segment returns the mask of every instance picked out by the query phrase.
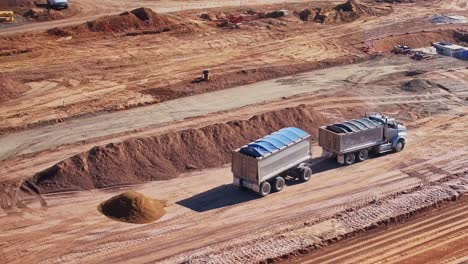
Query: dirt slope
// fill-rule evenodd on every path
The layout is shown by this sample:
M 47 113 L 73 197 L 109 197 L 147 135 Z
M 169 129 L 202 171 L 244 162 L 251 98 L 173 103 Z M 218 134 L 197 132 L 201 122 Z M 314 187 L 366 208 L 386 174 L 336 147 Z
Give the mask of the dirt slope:
M 4 102 L 17 98 L 23 94 L 24 92 L 28 90 L 27 86 L 21 83 L 15 81 L 10 78 L 4 76 L 0 76 L 0 102 Z
M 348 0 L 347 2 L 338 5 L 333 8 L 323 8 L 319 9 L 315 17 L 315 20 L 321 23 L 332 23 L 351 22 L 361 17 L 368 16 L 376 16 L 389 14 L 391 11 L 391 9 L 376 9 L 376 8 L 357 3 L 355 0 Z
M 231 121 L 225 124 L 217 124 L 198 129 L 192 129 L 150 137 L 138 138 L 133 138 L 121 143 L 95 147 L 87 152 L 73 156 L 34 176 L 34 182 L 43 193 L 77 190 L 84 190 L 129 184 L 133 184 L 156 180 L 165 180 L 175 178 L 181 173 L 195 169 L 217 167 L 229 162 L 231 157 L 231 150 L 250 142 L 255 139 L 287 126 L 296 126 L 311 132 L 316 136 L 318 126 L 325 124 L 327 120 L 315 112 L 312 107 L 301 106 L 294 108 L 288 108 L 255 116 L 248 120 Z

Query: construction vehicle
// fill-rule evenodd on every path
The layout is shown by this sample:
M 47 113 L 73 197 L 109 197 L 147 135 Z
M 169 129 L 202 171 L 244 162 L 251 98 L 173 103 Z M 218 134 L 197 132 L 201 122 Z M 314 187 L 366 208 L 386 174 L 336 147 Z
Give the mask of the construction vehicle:
M 367 159 L 370 152 L 378 153 L 395 152 L 399 152 L 403 150 L 406 143 L 407 133 L 407 129 L 403 124 L 399 123 L 393 118 L 380 114 L 375 114 L 361 118 L 320 127 L 319 130 L 319 138 L 318 142 L 320 147 L 322 147 L 323 155 L 333 157 L 341 164 L 350 165 L 357 161 L 363 161 Z
M 417 51 L 413 52 L 410 56 L 411 59 L 418 60 L 424 60 L 431 59 L 432 57 L 432 55 L 421 51 Z
M 0 23 L 11 23 L 15 22 L 15 18 L 14 13 L 13 11 L 0 11 Z
M 311 164 L 312 158 L 310 134 L 296 127 L 287 127 L 248 144 L 233 151 L 231 168 L 233 175 L 233 184 L 242 189 L 246 188 L 256 192 L 263 197 L 268 195 L 271 191 L 280 192 L 284 187 L 286 178 L 298 179 L 302 182 L 307 182 L 312 176 Z M 322 148 L 323 156 L 335 158 L 341 164 L 350 165 L 357 161 L 363 161 L 367 159 L 370 152 L 380 153 L 391 152 L 399 152 L 403 150 L 406 143 L 406 127 L 392 118 L 381 114 L 373 114 L 362 118 L 320 127 L 319 132 L 319 144 Z
M 406 55 L 410 53 L 411 52 L 411 48 L 407 46 L 403 45 L 397 45 L 392 48 L 391 52 L 395 54 L 402 54 Z
M 69 3 L 68 0 L 47 0 L 47 4 L 48 8 L 59 9 L 67 9 L 69 7 Z
M 307 181 L 311 178 L 312 172 L 308 163 L 311 159 L 311 135 L 299 128 L 289 127 L 280 130 L 237 149 L 232 154 L 232 162 L 233 184 L 241 188 L 246 188 L 254 191 L 258 193 L 263 197 L 268 195 L 272 191 L 280 192 L 284 187 L 286 175 L 297 178 L 303 182 Z

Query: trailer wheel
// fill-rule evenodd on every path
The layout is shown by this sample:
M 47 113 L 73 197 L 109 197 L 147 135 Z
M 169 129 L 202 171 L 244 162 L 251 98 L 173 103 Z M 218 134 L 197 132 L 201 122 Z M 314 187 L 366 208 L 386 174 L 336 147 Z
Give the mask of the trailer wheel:
M 346 155 L 345 153 L 344 161 L 345 165 L 350 165 L 354 163 L 356 158 L 355 154 L 353 153 L 347 153 Z
M 260 186 L 260 195 L 263 197 L 267 196 L 271 191 L 271 187 L 270 183 L 265 181 L 266 182 L 263 182 Z
M 368 150 L 366 149 L 362 149 L 364 150 L 360 150 L 357 157 L 358 161 L 365 161 L 368 157 Z
M 405 146 L 405 144 L 403 140 L 401 138 L 397 143 L 393 150 L 395 151 L 393 152 L 399 152 L 403 150 Z
M 312 170 L 308 167 L 302 167 L 299 176 L 299 180 L 302 182 L 306 182 L 310 180 L 312 174 Z
M 285 179 L 283 177 L 279 176 L 274 179 L 273 185 L 273 189 L 275 192 L 279 192 L 284 188 L 285 184 Z

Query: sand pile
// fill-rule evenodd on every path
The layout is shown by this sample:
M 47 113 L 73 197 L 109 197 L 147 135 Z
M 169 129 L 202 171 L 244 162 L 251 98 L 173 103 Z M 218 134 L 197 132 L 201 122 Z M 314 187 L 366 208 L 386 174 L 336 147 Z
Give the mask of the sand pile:
M 391 10 L 389 9 L 386 10 L 373 8 L 365 5 L 359 4 L 354 0 L 348 0 L 346 3 L 338 5 L 333 8 L 323 8 L 319 9 L 316 15 L 314 20 L 321 23 L 334 23 L 351 22 L 363 16 L 376 16 L 389 14 Z
M 0 102 L 4 102 L 17 98 L 23 94 L 24 92 L 28 90 L 28 87 L 25 85 L 11 79 L 7 77 L 0 76 Z
M 166 202 L 147 197 L 140 193 L 132 191 L 129 191 L 113 197 L 108 200 L 103 202 L 98 206 L 98 210 L 109 218 L 119 221 L 130 223 L 141 224 L 153 222 L 161 218 L 165 213 Z
M 92 32 L 125 33 L 143 31 L 150 31 L 154 33 L 158 33 L 168 31 L 179 28 L 182 26 L 180 22 L 170 15 L 157 14 L 150 9 L 142 7 L 134 10 L 116 15 L 106 16 L 86 23 L 81 25 L 61 28 L 55 28 L 48 31 L 49 34 L 53 34 L 61 36 L 66 35 L 72 35 L 83 34 Z
M 231 151 L 253 140 L 287 126 L 295 126 L 310 132 L 316 138 L 319 126 L 326 124 L 328 120 L 319 114 L 311 107 L 302 105 L 297 107 L 284 109 L 255 116 L 247 120 L 232 121 L 227 123 L 210 125 L 199 129 L 191 129 L 149 137 L 133 138 L 120 143 L 96 147 L 87 152 L 76 155 L 57 164 L 35 175 L 32 180 L 44 193 L 63 191 L 82 190 L 129 184 L 136 184 L 156 180 L 163 180 L 175 178 L 181 173 L 196 169 L 217 167 L 230 162 L 231 156 Z M 345 114 L 354 113 L 346 110 Z
M 435 88 L 448 89 L 442 85 L 428 80 L 422 79 L 413 79 L 413 80 L 403 83 L 401 87 L 402 90 L 410 92 L 422 92 L 434 89 Z

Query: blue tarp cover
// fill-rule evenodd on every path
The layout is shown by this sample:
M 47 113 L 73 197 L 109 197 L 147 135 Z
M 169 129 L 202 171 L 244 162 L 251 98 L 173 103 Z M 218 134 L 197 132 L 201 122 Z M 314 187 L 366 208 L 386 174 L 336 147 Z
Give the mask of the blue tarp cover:
M 253 157 L 261 157 L 267 155 L 284 147 L 296 141 L 310 135 L 306 132 L 296 127 L 287 127 L 273 133 L 255 141 L 248 144 L 248 145 L 241 148 L 240 152 L 246 155 Z

